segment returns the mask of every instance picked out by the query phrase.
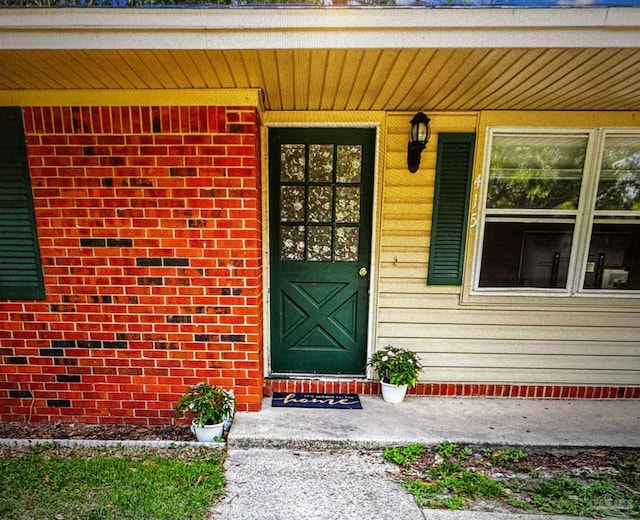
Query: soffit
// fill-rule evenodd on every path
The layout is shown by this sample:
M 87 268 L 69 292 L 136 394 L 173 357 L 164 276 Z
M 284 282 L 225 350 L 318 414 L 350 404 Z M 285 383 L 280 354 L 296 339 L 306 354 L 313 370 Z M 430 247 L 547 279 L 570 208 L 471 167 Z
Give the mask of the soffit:
M 325 48 L 320 49 L 202 50 L 131 50 L 59 50 L 0 50 L 0 91 L 64 90 L 209 89 L 256 88 L 263 90 L 265 110 L 445 111 L 508 110 L 640 110 L 640 48 L 373 48 L 363 49 Z

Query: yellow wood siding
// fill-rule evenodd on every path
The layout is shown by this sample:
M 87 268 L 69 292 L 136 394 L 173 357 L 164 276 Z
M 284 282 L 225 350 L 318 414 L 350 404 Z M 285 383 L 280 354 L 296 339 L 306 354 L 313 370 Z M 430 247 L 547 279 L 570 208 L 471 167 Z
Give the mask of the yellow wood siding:
M 413 175 L 406 168 L 407 133 L 412 113 L 394 113 L 387 116 L 387 134 L 382 183 L 378 275 L 376 348 L 391 344 L 408 347 L 418 351 L 425 366 L 421 380 L 431 382 L 479 382 L 583 385 L 596 384 L 621 385 L 640 384 L 640 300 L 617 309 L 610 306 L 610 301 L 601 299 L 596 302 L 555 300 L 552 307 L 547 299 L 512 300 L 506 299 L 489 301 L 461 303 L 462 287 L 428 287 L 426 283 L 438 132 L 472 132 L 489 124 L 524 124 L 523 116 L 513 113 L 501 118 L 495 115 L 429 113 L 434 134 L 423 155 L 420 170 Z M 543 125 L 553 121 L 576 125 L 631 124 L 634 115 L 592 114 L 586 115 L 538 115 L 538 124 Z M 479 173 L 483 132 L 479 132 L 475 174 Z M 470 269 L 473 254 L 471 237 L 468 241 L 466 271 Z

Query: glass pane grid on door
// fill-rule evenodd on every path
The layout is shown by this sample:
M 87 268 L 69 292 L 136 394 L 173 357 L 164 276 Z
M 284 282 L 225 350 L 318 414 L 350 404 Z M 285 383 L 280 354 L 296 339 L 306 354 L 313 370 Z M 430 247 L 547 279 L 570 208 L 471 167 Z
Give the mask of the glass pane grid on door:
M 359 258 L 359 232 L 362 190 L 362 145 L 322 144 L 280 144 L 280 172 L 279 207 L 280 229 L 280 260 L 320 262 L 357 262 Z

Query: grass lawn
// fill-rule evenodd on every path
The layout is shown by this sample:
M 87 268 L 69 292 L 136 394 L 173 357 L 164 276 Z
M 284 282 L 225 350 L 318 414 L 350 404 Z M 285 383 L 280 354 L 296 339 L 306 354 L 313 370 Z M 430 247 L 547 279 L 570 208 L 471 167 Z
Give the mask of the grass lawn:
M 69 448 L 50 445 L 30 448 L 0 447 L 0 518 L 7 520 L 22 520 L 37 518 L 55 520 L 118 520 L 122 519 L 203 520 L 222 492 L 224 478 L 222 465 L 224 454 L 221 450 L 203 447 L 179 447 L 164 449 L 117 447 L 85 448 Z

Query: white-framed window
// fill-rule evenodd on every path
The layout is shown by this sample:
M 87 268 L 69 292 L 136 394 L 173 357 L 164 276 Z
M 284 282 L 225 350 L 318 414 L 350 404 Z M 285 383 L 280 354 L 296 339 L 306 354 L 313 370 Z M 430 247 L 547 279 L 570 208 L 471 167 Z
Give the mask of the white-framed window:
M 472 287 L 472 294 L 568 296 L 640 296 L 640 129 L 557 129 L 489 128 L 487 134 L 485 161 L 483 169 L 479 229 L 475 251 Z

